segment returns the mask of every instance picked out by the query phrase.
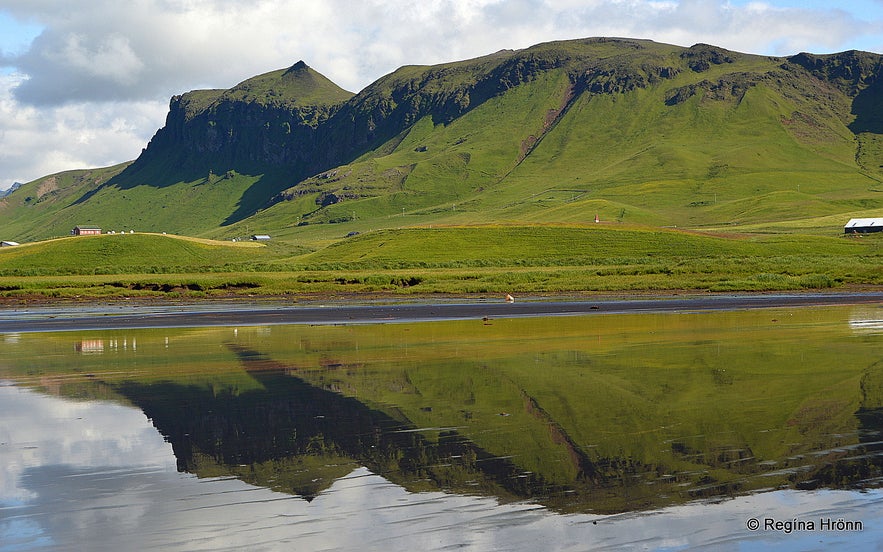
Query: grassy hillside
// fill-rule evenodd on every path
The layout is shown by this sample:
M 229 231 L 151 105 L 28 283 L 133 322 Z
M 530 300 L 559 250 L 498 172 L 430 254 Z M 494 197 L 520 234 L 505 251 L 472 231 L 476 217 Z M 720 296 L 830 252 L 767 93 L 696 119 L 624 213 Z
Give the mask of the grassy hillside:
M 883 130 L 874 97 L 883 62 L 880 56 L 858 52 L 773 58 L 736 53 L 702 44 L 687 48 L 627 39 L 588 39 L 553 43 L 438 66 L 405 66 L 353 96 L 302 63 L 250 79 L 228 90 L 195 91 L 174 98 L 167 123 L 136 162 L 103 169 L 62 173 L 30 182 L 0 201 L 0 238 L 22 242 L 67 235 L 74 225 L 91 224 L 108 230 L 183 234 L 227 241 L 257 233 L 273 235 L 270 253 L 182 262 L 112 260 L 95 273 L 258 271 L 270 274 L 269 289 L 287 291 L 333 287 L 339 279 L 347 289 L 370 290 L 418 280 L 425 291 L 502 290 L 515 281 L 501 273 L 481 276 L 482 286 L 454 283 L 468 267 L 547 267 L 549 271 L 527 277 L 526 289 L 781 289 L 879 282 L 877 239 L 844 241 L 841 228 L 849 218 L 883 216 Z M 61 274 L 71 269 L 36 258 L 10 264 L 0 254 L 0 274 Z M 382 272 L 333 278 L 331 270 Z M 314 269 L 319 275 L 283 277 Z M 577 278 L 561 267 L 582 271 Z
M 850 129 L 852 99 L 780 60 L 736 54 L 729 62 L 713 65 L 701 72 L 671 69 L 674 76 L 615 93 L 578 93 L 569 65 L 547 70 L 449 121 L 432 115 L 419 119 L 403 133 L 365 158 L 300 183 L 280 196 L 281 201 L 250 218 L 248 222 L 305 239 L 339 237 L 349 232 L 423 224 L 482 224 L 491 222 L 584 223 L 595 219 L 662 226 L 767 229 L 801 228 L 822 233 L 833 232 L 852 216 L 879 216 L 883 211 L 881 175 L 870 163 L 856 164 L 856 144 L 868 143 L 867 135 L 859 139 Z M 661 67 L 682 65 L 684 51 L 653 44 L 649 58 Z M 209 234 L 232 237 L 239 229 L 235 225 Z M 306 229 L 306 225 L 337 224 L 335 229 Z M 451 76 L 449 87 L 455 88 L 460 81 Z M 862 151 L 873 157 L 873 148 L 865 146 Z
M 343 224 L 336 234 L 406 225 L 396 214 L 418 224 L 467 224 L 509 221 L 583 223 L 594 219 L 687 227 L 750 225 L 883 212 L 880 129 L 872 96 L 881 65 L 879 56 L 861 53 L 777 58 L 740 54 L 705 45 L 687 48 L 627 39 L 587 39 L 545 44 L 437 66 L 408 66 L 382 78 L 353 97 L 302 63 L 247 80 L 227 90 L 194 91 L 173 99 L 169 119 L 134 166 L 109 169 L 99 178 L 92 172 L 50 177 L 61 192 L 48 198 L 46 179 L 24 186 L 0 206 L 0 229 L 9 240 L 24 241 L 66 234 L 75 223 L 229 238 L 258 227 L 271 234 L 309 240 L 318 232 L 305 225 Z
M 410 228 L 372 232 L 351 237 L 314 251 L 275 239 L 266 244 L 185 239 L 173 236 L 137 234 L 68 238 L 0 250 L 0 296 L 27 298 L 32 295 L 58 297 L 287 295 L 377 293 L 405 295 L 447 293 L 513 294 L 683 290 L 712 291 L 819 289 L 883 284 L 883 237 L 812 236 L 792 234 L 752 235 L 717 235 L 616 224 L 584 226 L 507 226 Z
M 116 274 L 130 272 L 162 272 L 210 270 L 214 267 L 227 265 L 232 266 L 258 262 L 263 258 L 267 258 L 266 247 L 256 242 L 226 243 L 207 240 L 187 239 L 175 236 L 121 233 L 112 235 L 69 237 L 15 247 L 3 248 L 0 252 L 0 274 L 12 275 Z
M 87 224 L 117 231 L 127 230 L 200 234 L 245 218 L 266 204 L 270 197 L 310 173 L 310 163 L 297 157 L 297 148 L 289 148 L 291 137 L 301 138 L 328 117 L 335 107 L 353 96 L 301 62 L 289 68 L 259 75 L 226 90 L 197 90 L 173 98 L 166 127 L 159 131 L 138 160 L 105 169 L 73 171 L 48 176 L 26 184 L 14 194 L 0 200 L 0 236 L 21 242 L 67 235 L 73 226 Z M 277 157 L 275 162 L 261 160 L 247 149 L 252 145 L 263 154 Z
M 111 215 L 116 209 L 104 210 L 97 206 L 90 214 L 89 209 L 83 209 L 79 207 L 81 200 L 98 189 L 111 178 L 123 170 L 129 163 L 101 169 L 70 171 L 47 176 L 23 185 L 19 189 L 0 200 L 0 234 L 4 239 L 22 242 L 66 235 L 77 225 L 95 225 L 102 224 L 107 228 L 106 215 Z

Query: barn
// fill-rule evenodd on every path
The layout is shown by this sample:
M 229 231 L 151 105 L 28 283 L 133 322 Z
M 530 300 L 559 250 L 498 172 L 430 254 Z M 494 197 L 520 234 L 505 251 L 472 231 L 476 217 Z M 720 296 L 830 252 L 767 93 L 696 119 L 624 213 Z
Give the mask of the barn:
M 101 235 L 101 229 L 97 227 L 76 226 L 71 232 L 71 235 L 79 236 L 86 235 Z
M 883 231 L 883 218 L 859 218 L 855 219 L 850 219 L 848 223 L 844 226 L 844 233 L 848 234 L 853 233 L 870 233 Z

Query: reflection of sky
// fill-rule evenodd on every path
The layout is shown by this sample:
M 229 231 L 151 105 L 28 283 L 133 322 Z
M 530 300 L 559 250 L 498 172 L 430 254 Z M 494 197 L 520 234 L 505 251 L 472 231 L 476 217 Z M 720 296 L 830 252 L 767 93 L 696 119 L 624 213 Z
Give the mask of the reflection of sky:
M 39 550 L 382 550 L 386 551 L 411 550 L 753 550 L 774 546 L 778 550 L 872 549 L 883 537 L 883 492 L 860 493 L 837 491 L 808 492 L 784 491 L 737 498 L 714 504 L 693 504 L 650 513 L 613 516 L 555 515 L 540 507 L 523 503 L 501 505 L 491 498 L 459 496 L 437 492 L 414 494 L 360 467 L 310 502 L 231 479 L 202 479 L 176 472 L 172 451 L 139 410 L 112 404 L 72 402 L 9 386 L 0 386 L 0 551 Z M 746 522 L 751 517 L 784 521 L 829 518 L 863 522 L 863 532 L 807 532 L 747 531 Z
M 849 325 L 853 331 L 864 333 L 883 333 L 883 309 L 864 306 L 855 308 L 850 316 Z
M 44 544 L 53 540 L 43 531 L 38 516 L 21 516 L 23 512 L 38 510 L 53 487 L 65 486 L 65 481 L 57 472 L 80 470 L 86 473 L 112 473 L 116 470 L 130 470 L 134 467 L 175 472 L 176 465 L 170 447 L 154 429 L 141 411 L 109 403 L 69 401 L 37 394 L 32 391 L 0 384 L 0 550 L 28 549 L 25 544 Z
M 25 469 L 53 465 L 64 465 L 78 468 L 107 467 L 155 467 L 175 470 L 176 465 L 171 452 L 171 446 L 162 439 L 141 411 L 110 403 L 92 402 L 75 402 L 45 396 L 17 387 L 0 385 L 0 496 L 3 502 L 28 499 L 32 492 L 20 487 L 18 480 Z

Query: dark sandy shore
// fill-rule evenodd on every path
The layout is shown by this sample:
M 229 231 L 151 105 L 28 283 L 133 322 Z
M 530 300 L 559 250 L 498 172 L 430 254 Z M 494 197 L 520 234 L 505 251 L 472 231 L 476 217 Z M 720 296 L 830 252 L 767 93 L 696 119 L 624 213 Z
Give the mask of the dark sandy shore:
M 148 304 L 144 303 L 22 306 L 0 308 L 0 334 L 7 333 L 142 328 L 287 324 L 349 324 L 539 316 L 553 316 L 653 312 L 687 312 L 711 310 L 735 310 L 784 307 L 805 307 L 829 305 L 876 304 L 883 306 L 883 290 L 870 292 L 706 295 L 616 299 L 609 298 L 570 300 L 518 300 L 510 304 L 501 299 L 420 300 L 412 302 L 343 302 L 292 304 L 279 301 L 265 302 L 205 302 Z

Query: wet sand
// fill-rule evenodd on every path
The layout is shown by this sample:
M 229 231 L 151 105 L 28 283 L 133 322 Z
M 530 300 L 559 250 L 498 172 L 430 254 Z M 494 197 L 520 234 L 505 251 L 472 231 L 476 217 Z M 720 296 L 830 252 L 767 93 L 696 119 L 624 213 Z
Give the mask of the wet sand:
M 380 301 L 366 302 L 353 301 L 317 302 L 292 304 L 279 301 L 223 302 L 93 304 L 24 306 L 0 308 L 0 333 L 146 328 L 289 324 L 327 325 L 332 324 L 393 323 L 398 322 L 543 316 L 561 316 L 649 312 L 681 312 L 867 304 L 883 304 L 883 290 L 870 292 L 712 295 L 564 300 L 517 300 L 509 304 L 503 299 L 424 299 L 396 303 Z

